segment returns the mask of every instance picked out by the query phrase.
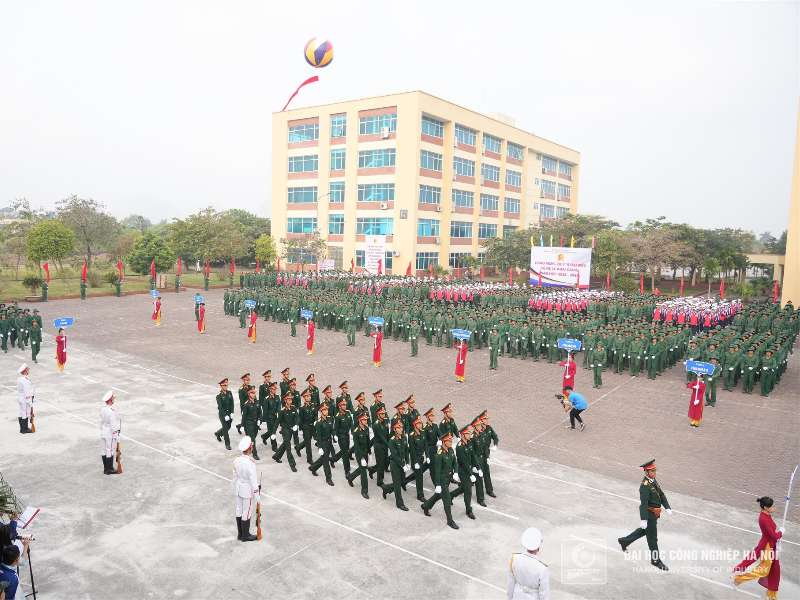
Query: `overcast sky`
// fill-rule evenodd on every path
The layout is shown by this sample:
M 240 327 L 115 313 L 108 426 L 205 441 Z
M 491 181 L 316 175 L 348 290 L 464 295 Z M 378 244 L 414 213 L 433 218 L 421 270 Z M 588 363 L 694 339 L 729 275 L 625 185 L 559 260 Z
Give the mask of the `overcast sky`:
M 73 193 L 101 201 L 119 218 L 135 212 L 155 220 L 185 215 L 210 205 L 220 209 L 238 207 L 269 216 L 271 113 L 280 109 L 293 88 L 314 71 L 303 61 L 303 44 L 313 35 L 331 39 L 336 52 L 332 65 L 318 72 L 322 81 L 301 91 L 293 107 L 419 89 L 482 112 L 502 112 L 515 118 L 518 126 L 581 151 L 580 211 L 606 215 L 622 222 L 661 215 L 703 226 L 730 226 L 777 233 L 786 227 L 798 104 L 799 2 L 691 2 L 687 3 L 511 1 L 298 2 L 138 0 L 134 2 L 28 0 L 2 3 L 0 24 L 0 207 L 21 196 L 44 208 Z

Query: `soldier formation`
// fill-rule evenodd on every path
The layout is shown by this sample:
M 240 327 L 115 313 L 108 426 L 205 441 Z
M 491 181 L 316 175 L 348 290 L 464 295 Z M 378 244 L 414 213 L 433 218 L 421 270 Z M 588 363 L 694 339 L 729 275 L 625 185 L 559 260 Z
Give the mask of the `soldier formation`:
M 398 510 L 407 511 L 403 495 L 410 483 L 414 485 L 416 497 L 425 516 L 441 499 L 448 527 L 458 529 L 451 508 L 454 497 L 463 496 L 466 517 L 476 519 L 472 507 L 473 490 L 478 505 L 486 506 L 485 496 L 495 497 L 488 457 L 500 439 L 489 423 L 488 411 L 484 411 L 461 428 L 455 424 L 451 403 L 441 409 L 442 419 L 437 423 L 433 407 L 421 414 L 416 407 L 416 400 L 413 394 L 394 406 L 395 414 L 389 419 L 381 388 L 372 393 L 373 401 L 368 407 L 363 391 L 351 397 L 347 380 L 338 385 L 338 395 L 334 398 L 332 385 L 318 388 L 313 372 L 306 377 L 306 388 L 298 392 L 297 381 L 286 367 L 281 373 L 281 381 L 272 381 L 271 369 L 262 373 L 263 382 L 257 388 L 250 384 L 250 373 L 243 374 L 238 392 L 240 422 L 234 426 L 249 442 L 247 446 L 253 460 L 259 460 L 258 441 L 271 448 L 273 460 L 278 464 L 287 461 L 291 470 L 298 472 L 296 459 L 305 458 L 308 470 L 316 477 L 323 471 L 327 485 L 334 486 L 333 472 L 339 464 L 351 488 L 358 479 L 362 498 L 369 499 L 369 479 L 373 478 L 384 499 L 392 493 Z M 221 426 L 213 435 L 230 450 L 230 431 L 235 419 L 235 402 L 226 377 L 219 382 L 220 390 L 216 398 L 218 415 Z M 424 475 L 427 470 L 435 491 L 429 498 L 424 495 Z
M 37 358 L 40 351 L 42 338 L 42 319 L 37 309 L 21 308 L 15 303 L 8 305 L 0 303 L 0 347 L 6 354 L 11 347 L 24 351 L 30 346 L 32 362 L 37 363 Z

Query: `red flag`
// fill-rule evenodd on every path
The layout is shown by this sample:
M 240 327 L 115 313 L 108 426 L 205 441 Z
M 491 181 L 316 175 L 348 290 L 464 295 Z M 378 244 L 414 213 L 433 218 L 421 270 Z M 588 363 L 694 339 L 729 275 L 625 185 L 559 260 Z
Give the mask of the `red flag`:
M 576 271 L 576 287 L 579 288 L 580 288 L 580 272 L 578 271 Z
M 182 274 L 182 259 L 178 257 L 176 267 L 176 275 L 178 275 L 178 276 Z
M 49 269 L 49 265 L 46 261 L 43 265 L 43 269 L 45 273 L 45 280 L 47 284 L 49 284 L 51 280 Z
M 778 303 L 779 297 L 779 284 L 777 280 L 773 280 L 773 292 L 772 299 L 773 303 Z
M 276 271 L 280 272 L 280 259 L 278 256 L 276 266 Z
M 411 262 L 409 260 L 406 271 L 406 276 L 411 276 L 412 272 Z
M 378 275 L 382 275 L 383 271 L 383 261 L 382 259 L 378 259 L 377 266 L 377 273 Z
M 639 292 L 640 294 L 644 294 L 644 273 L 640 273 Z
M 720 299 L 724 300 L 725 296 L 725 283 L 724 279 L 721 279 L 720 282 L 719 293 Z
M 679 297 L 684 295 L 685 285 L 684 278 L 682 274 L 680 281 L 679 293 Z
M 260 262 L 258 258 L 256 258 L 256 264 L 255 271 L 256 273 L 260 273 L 261 269 L 260 268 Z
M 485 277 L 485 267 L 483 266 L 481 266 L 479 271 L 479 275 L 480 281 L 483 281 Z
M 509 267 L 508 272 L 508 284 L 511 285 L 513 284 L 513 274 L 512 267 Z
M 284 106 L 281 111 L 285 111 L 289 104 L 299 92 L 302 87 L 311 83 L 317 82 L 319 79 L 319 77 L 315 75 L 307 79 L 300 84 L 294 92 L 289 98 Z
M 120 258 L 119 260 L 118 258 L 117 264 L 117 268 L 119 276 L 118 278 L 120 282 L 121 281 L 122 281 L 124 277 L 124 267 L 123 263 Z
M 206 259 L 205 262 L 204 269 L 204 273 L 206 277 L 210 277 L 210 270 L 211 272 L 210 265 L 208 259 Z
M 152 260 L 151 258 L 150 273 L 151 279 L 155 281 L 156 277 L 156 267 L 154 257 Z
M 564 245 L 564 237 L 565 236 L 561 235 L 559 237 L 559 246 L 563 247 Z
M 606 289 L 609 290 L 611 289 L 611 282 L 610 275 L 610 271 L 607 271 L 606 282 Z
M 355 263 L 354 258 L 351 258 L 351 261 L 350 272 L 354 272 L 355 267 Z
M 542 275 L 541 271 L 539 271 L 538 276 L 538 287 L 541 288 L 542 288 Z
M 594 249 L 595 249 L 596 240 L 595 236 L 591 236 L 591 248 Z
M 85 259 L 84 258 L 82 269 L 81 276 L 81 280 L 84 284 L 87 280 L 87 263 Z
M 235 258 L 231 257 L 229 266 L 229 270 L 230 274 L 233 274 L 235 271 L 235 264 L 234 259 Z

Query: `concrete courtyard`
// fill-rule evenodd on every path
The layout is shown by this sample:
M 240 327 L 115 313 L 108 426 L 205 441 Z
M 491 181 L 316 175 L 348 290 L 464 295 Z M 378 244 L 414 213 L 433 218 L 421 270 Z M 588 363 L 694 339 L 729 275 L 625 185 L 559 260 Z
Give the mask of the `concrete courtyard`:
M 16 349 L 0 355 L 3 412 L 0 421 L 0 470 L 26 502 L 43 508 L 34 526 L 33 564 L 40 598 L 122 599 L 131 598 L 503 598 L 509 554 L 518 551 L 521 531 L 534 524 L 544 532 L 543 560 L 550 565 L 553 599 L 709 598 L 763 597 L 762 587 L 752 583 L 734 591 L 729 571 L 758 540 L 756 496 L 771 495 L 777 502 L 779 525 L 789 473 L 800 460 L 797 407 L 800 396 L 800 371 L 796 358 L 770 398 L 719 390 L 717 407 L 707 409 L 700 429 L 687 426 L 688 395 L 680 368 L 673 368 L 655 381 L 606 373 L 602 389 L 593 390 L 588 372 L 578 369 L 577 387 L 590 401 L 584 433 L 564 429 L 565 417 L 553 395 L 561 387 L 559 366 L 501 358 L 499 370 L 490 372 L 485 349 L 468 355 L 466 383 L 456 384 L 453 374 L 455 351 L 420 344 L 419 356 L 411 359 L 409 345 L 386 340 L 382 368 L 371 366 L 371 341 L 359 334 L 354 348 L 345 347 L 345 334 L 318 329 L 316 354 L 306 357 L 304 328 L 292 339 L 287 325 L 258 321 L 258 343 L 250 344 L 236 319 L 222 315 L 222 291 L 207 292 L 207 334 L 196 333 L 191 293 L 164 294 L 163 326 L 153 326 L 149 296 L 56 301 L 40 305 L 47 335 L 31 377 L 36 388 L 37 434 L 17 434 L 15 384 L 17 367 L 31 356 Z M 382 500 L 372 481 L 368 502 L 346 484 L 340 465 L 334 472 L 334 489 L 309 474 L 300 458 L 298 474 L 271 460 L 265 447 L 258 467 L 263 476 L 264 541 L 247 544 L 236 542 L 231 485 L 233 452 L 215 441 L 217 380 L 228 376 L 234 389 L 242 372 L 251 371 L 255 385 L 268 367 L 276 380 L 287 365 L 300 383 L 313 371 L 321 388 L 348 379 L 352 394 L 383 388 L 389 408 L 413 391 L 420 411 L 453 402 L 458 425 L 488 407 L 501 444 L 492 454 L 492 473 L 497 499 L 487 498 L 488 509 L 475 505 L 477 521 L 466 519 L 461 497 L 452 508 L 461 530 L 447 529 L 440 504 L 425 518 L 410 486 L 405 498 L 409 513 L 396 510 L 392 499 Z M 650 568 L 643 539 L 623 555 L 615 540 L 638 525 L 639 464 L 655 456 L 674 514 L 660 520 L 659 539 L 670 573 Z M 107 389 L 116 389 L 122 416 L 123 476 L 103 477 L 99 435 L 100 398 Z M 800 504 L 794 499 L 782 552 L 781 598 L 800 598 Z M 66 372 L 55 371 L 52 318 L 75 316 L 70 334 Z

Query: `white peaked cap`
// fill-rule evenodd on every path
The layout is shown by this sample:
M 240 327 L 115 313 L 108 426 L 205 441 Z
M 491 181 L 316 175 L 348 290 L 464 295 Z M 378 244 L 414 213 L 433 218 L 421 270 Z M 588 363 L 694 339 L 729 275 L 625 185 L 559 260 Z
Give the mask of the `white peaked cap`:
M 252 443 L 252 440 L 248 437 L 243 437 L 240 441 L 238 446 L 239 450 L 243 452 L 247 450 L 251 447 Z
M 110 390 L 104 394 L 103 399 L 102 398 L 103 403 L 106 403 L 110 400 L 114 398 L 114 393 Z
M 542 544 L 542 535 L 540 530 L 534 527 L 530 527 L 524 531 L 521 537 L 521 543 L 524 548 L 528 550 L 536 550 L 540 548 Z
M 25 363 L 23 363 L 18 369 L 18 373 L 21 374 L 30 367 Z

